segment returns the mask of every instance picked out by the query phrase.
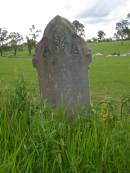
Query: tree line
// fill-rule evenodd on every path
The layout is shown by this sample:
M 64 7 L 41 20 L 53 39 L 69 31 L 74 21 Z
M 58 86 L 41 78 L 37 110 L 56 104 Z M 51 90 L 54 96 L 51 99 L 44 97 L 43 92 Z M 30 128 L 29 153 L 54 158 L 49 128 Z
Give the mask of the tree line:
M 36 49 L 37 41 L 37 37 L 38 39 L 39 34 L 41 31 L 36 29 L 35 25 L 32 25 L 29 29 L 30 32 L 28 36 L 26 36 L 26 43 L 21 42 L 24 40 L 22 35 L 21 35 L 17 32 L 12 32 L 8 33 L 8 31 L 6 29 L 2 28 L 0 28 L 0 55 L 3 56 L 3 51 L 9 50 L 12 49 L 13 51 L 13 55 L 16 56 L 18 48 L 22 45 L 24 44 L 27 45 L 29 55 L 31 55 L 32 51 L 32 49 Z
M 32 25 L 29 29 L 30 32 L 28 36 L 26 36 L 26 42 L 24 43 L 22 42 L 23 40 L 22 34 L 21 36 L 18 32 L 12 32 L 8 34 L 8 31 L 6 29 L 2 28 L 0 28 L 0 55 L 3 56 L 3 51 L 5 51 L 11 49 L 13 50 L 13 55 L 16 56 L 18 48 L 22 45 L 23 45 L 23 44 L 27 46 L 28 50 L 29 57 L 32 53 L 32 50 L 35 49 L 36 49 L 37 43 L 37 39 L 41 30 L 36 29 L 35 25 Z M 82 37 L 86 36 L 85 35 L 85 29 L 84 25 L 79 22 L 79 21 L 76 20 L 72 22 L 73 25 L 75 29 L 76 34 Z
M 24 44 L 27 46 L 28 50 L 29 57 L 32 53 L 32 50 L 35 49 L 36 49 L 37 43 L 37 39 L 41 30 L 36 29 L 35 25 L 32 25 L 29 29 L 30 32 L 28 36 L 26 36 L 26 43 L 22 43 L 23 39 L 22 34 L 21 36 L 18 32 L 14 32 L 8 33 L 8 31 L 6 29 L 2 28 L 0 28 L 0 55 L 3 56 L 3 51 L 6 50 L 12 49 L 13 51 L 14 56 L 16 56 L 18 48 L 22 45 Z M 127 14 L 126 18 L 122 20 L 121 21 L 116 23 L 116 28 L 115 26 L 116 32 L 113 37 L 114 39 L 119 40 L 130 39 L 130 27 L 129 29 L 130 21 L 129 23 L 130 17 L 130 13 L 128 14 Z M 74 20 L 72 23 L 74 27 L 77 34 L 78 35 L 82 37 L 86 36 L 85 35 L 85 26 L 77 20 Z M 88 40 L 93 42 L 98 41 L 104 41 L 102 40 L 111 41 L 112 39 L 113 38 L 108 39 L 105 39 L 105 37 L 106 33 L 102 30 L 99 30 L 97 33 L 97 38 L 93 38 L 90 40 Z
M 116 23 L 116 28 L 115 26 L 116 32 L 115 34 L 114 32 L 113 38 L 107 38 L 106 40 L 105 36 L 106 34 L 103 30 L 99 30 L 97 33 L 97 38 L 94 38 L 94 37 L 88 41 L 96 42 L 94 41 L 112 41 L 112 39 L 119 40 L 127 40 L 125 39 L 129 40 L 130 38 L 130 27 L 129 29 L 130 21 L 130 13 L 128 13 L 125 19 L 122 20 Z M 76 31 L 77 31 L 77 34 L 81 36 L 85 36 L 85 29 L 84 25 L 79 22 L 80 21 L 75 20 L 73 23 L 74 26 Z
M 116 40 L 130 40 L 130 27 L 129 29 L 130 23 L 130 13 L 128 13 L 125 19 L 122 20 L 116 23 L 115 30 L 116 28 L 116 34 L 115 32 L 112 38 L 107 38 L 106 40 L 105 36 L 106 34 L 103 30 L 99 30 L 97 33 L 97 38 L 93 38 L 90 40 L 88 41 L 94 41 L 92 42 L 99 41 L 104 41 L 102 40 L 107 41 L 112 41 L 113 39 Z

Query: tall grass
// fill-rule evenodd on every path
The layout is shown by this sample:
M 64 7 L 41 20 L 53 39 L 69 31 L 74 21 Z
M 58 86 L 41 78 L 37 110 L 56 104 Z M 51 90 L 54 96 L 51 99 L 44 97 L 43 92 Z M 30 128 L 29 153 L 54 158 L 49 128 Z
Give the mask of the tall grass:
M 125 173 L 130 172 L 130 125 L 129 98 L 123 100 L 120 104 L 120 106 L 116 103 L 108 100 L 97 103 L 93 106 L 91 106 L 91 116 L 88 117 L 86 109 L 73 113 L 75 117 L 72 122 L 67 118 L 70 113 L 63 108 L 50 107 L 46 102 L 40 102 L 38 98 L 33 94 L 29 92 L 23 79 L 19 79 L 16 83 L 13 89 L 6 90 L 0 92 L 0 166 L 0 173 L 118 173 Z

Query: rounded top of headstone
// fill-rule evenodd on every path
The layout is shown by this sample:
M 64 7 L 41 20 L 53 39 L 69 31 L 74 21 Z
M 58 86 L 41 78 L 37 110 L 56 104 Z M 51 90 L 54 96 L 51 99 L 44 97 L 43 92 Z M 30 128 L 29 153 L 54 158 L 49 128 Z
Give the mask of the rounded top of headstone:
M 82 37 L 78 36 L 72 23 L 70 22 L 66 19 L 58 15 L 57 15 L 49 22 L 44 32 L 44 33 L 43 37 L 38 46 L 36 53 L 37 54 L 36 56 L 40 58 L 45 57 L 43 58 L 47 60 L 52 59 L 60 57 L 64 57 L 66 59 L 72 57 L 75 59 L 79 59 L 79 61 L 85 60 L 86 61 L 87 59 L 88 64 L 90 63 L 91 59 L 91 53 L 87 47 L 86 43 Z
M 56 15 L 48 24 L 44 32 L 44 37 L 47 37 L 49 33 L 53 31 L 54 28 L 66 27 L 65 28 L 70 30 L 70 32 L 75 33 L 75 30 L 72 24 L 73 23 L 71 23 L 66 19 L 58 15 Z

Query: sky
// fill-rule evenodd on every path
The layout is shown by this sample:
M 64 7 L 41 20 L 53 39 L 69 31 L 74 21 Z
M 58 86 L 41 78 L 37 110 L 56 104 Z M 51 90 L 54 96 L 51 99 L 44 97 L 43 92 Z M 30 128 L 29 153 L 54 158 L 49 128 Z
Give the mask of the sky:
M 75 20 L 77 20 L 85 26 L 85 35 L 87 40 L 93 37 L 97 37 L 97 32 L 102 29 L 106 33 L 106 37 L 112 37 L 115 32 L 115 24 L 126 17 L 127 14 L 130 13 L 130 0 L 0 0 L 0 28 L 6 28 L 10 32 L 18 32 L 25 37 L 25 36 L 29 34 L 29 28 L 34 24 L 36 28 L 41 30 L 42 32 L 39 39 L 41 39 L 45 28 L 49 21 L 57 15 L 59 15 L 66 18 L 72 22 Z

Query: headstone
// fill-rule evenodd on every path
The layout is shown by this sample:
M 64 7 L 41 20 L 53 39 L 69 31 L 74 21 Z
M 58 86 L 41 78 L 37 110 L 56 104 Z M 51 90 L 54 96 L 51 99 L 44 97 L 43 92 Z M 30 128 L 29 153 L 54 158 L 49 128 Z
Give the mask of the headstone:
M 126 54 L 122 54 L 119 56 L 123 56 L 124 57 L 128 55 Z
M 108 55 L 106 56 L 108 57 L 112 57 L 112 55 L 110 54 Z
M 76 103 L 83 104 L 90 103 L 89 87 L 88 72 L 88 65 L 90 64 L 92 55 L 90 49 L 87 48 L 86 43 L 82 38 L 77 35 L 73 26 L 67 19 L 57 16 L 52 20 L 50 21 L 46 28 L 42 39 L 39 44 L 35 54 L 33 58 L 33 64 L 36 68 L 38 73 L 40 88 L 42 97 L 48 101 L 48 103 L 55 105 L 63 104 L 66 106 L 70 106 L 78 104 Z
M 95 56 L 102 56 L 103 54 L 99 52 L 95 54 L 97 55 Z

